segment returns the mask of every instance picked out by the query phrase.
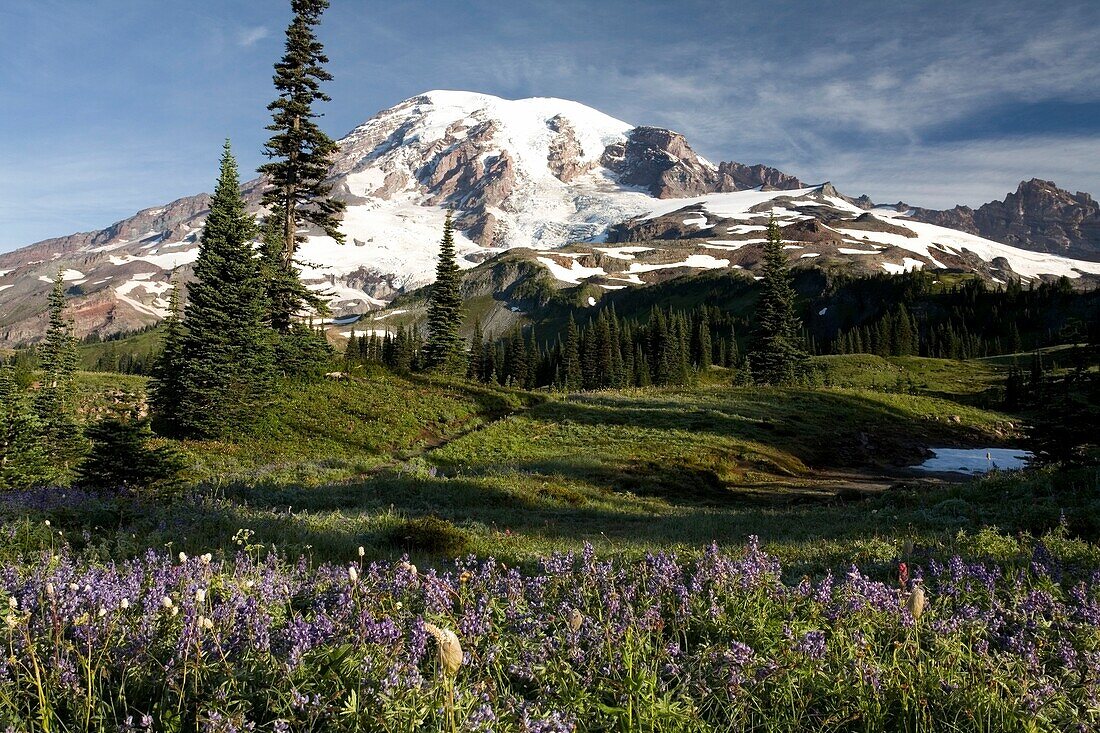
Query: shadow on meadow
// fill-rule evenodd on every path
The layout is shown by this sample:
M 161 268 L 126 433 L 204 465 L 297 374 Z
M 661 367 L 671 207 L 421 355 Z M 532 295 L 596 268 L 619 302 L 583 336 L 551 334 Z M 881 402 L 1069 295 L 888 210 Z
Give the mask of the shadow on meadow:
M 651 396 L 586 395 L 544 405 L 531 411 L 532 416 L 550 422 L 569 422 L 591 425 L 626 425 L 704 433 L 753 441 L 782 448 L 808 463 L 821 466 L 845 466 L 875 463 L 873 453 L 886 459 L 913 456 L 913 447 L 931 442 L 965 444 L 976 441 L 1001 441 L 990 421 L 998 416 L 934 399 L 904 395 L 871 394 L 844 390 L 789 390 L 757 388 L 698 394 L 657 393 Z

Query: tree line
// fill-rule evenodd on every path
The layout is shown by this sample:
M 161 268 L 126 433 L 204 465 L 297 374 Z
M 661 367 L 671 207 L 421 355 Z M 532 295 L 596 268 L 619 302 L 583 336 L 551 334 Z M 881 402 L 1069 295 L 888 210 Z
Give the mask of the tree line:
M 794 383 L 804 376 L 808 354 L 778 227 L 773 221 L 769 229 L 756 323 L 750 331 L 747 320 L 711 305 L 687 311 L 655 307 L 639 318 L 622 319 L 611 306 L 579 326 L 571 313 L 563 332 L 552 341 L 539 341 L 533 328 L 516 328 L 503 337 L 488 338 L 476 319 L 469 342 L 458 336 L 462 321 L 458 274 L 455 264 L 450 216 L 445 223 L 436 280 L 428 294 L 427 334 L 410 325 L 393 331 L 351 332 L 344 356 L 346 365 L 378 364 L 400 371 L 434 370 L 466 377 L 471 380 L 530 389 L 545 387 L 569 390 L 677 385 L 691 382 L 697 374 L 715 365 L 733 369 L 739 381 L 778 384 Z M 750 348 L 745 354 L 739 343 L 739 328 L 748 331 Z
M 977 278 L 933 293 L 931 273 L 914 273 L 894 277 L 884 286 L 875 277 L 850 286 L 856 298 L 877 293 L 877 303 L 857 309 L 854 317 L 842 324 L 813 351 L 824 354 L 869 353 L 884 356 L 914 355 L 950 359 L 964 359 L 1027 352 L 1047 346 L 1070 342 L 1100 343 L 1100 320 L 1096 316 L 1098 293 L 1076 292 L 1067 278 L 1024 285 L 1016 281 L 992 288 Z

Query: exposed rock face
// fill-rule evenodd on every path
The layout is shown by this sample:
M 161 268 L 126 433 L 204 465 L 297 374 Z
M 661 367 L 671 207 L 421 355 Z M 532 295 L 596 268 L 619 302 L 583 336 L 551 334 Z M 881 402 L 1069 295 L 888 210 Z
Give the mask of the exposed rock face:
M 718 167 L 718 180 L 715 190 L 722 192 L 744 190 L 763 186 L 767 190 L 790 190 L 804 187 L 803 183 L 796 177 L 784 173 L 775 168 L 759 164 L 750 166 L 736 162 L 721 162 Z
M 1085 194 L 1071 195 L 1044 182 L 1028 182 L 1003 202 L 942 212 L 918 210 L 915 216 L 963 230 L 925 235 L 915 250 L 903 217 L 884 217 L 867 198 L 849 199 L 827 184 L 813 188 L 772 167 L 728 162 L 715 166 L 697 155 L 681 134 L 657 127 L 636 127 L 573 101 L 542 98 L 507 100 L 483 94 L 440 90 L 419 95 L 378 113 L 340 140 L 328 178 L 335 196 L 349 203 L 342 227 L 348 242 L 343 248 L 310 227 L 299 250 L 303 282 L 331 295 L 335 315 L 362 313 L 432 280 L 446 208 L 454 209 L 459 265 L 468 268 L 507 249 L 538 249 L 562 272 L 605 271 L 609 288 L 624 287 L 729 260 L 729 266 L 752 267 L 769 217 L 776 214 L 799 248 L 821 244 L 819 251 L 790 250 L 797 262 L 895 272 L 917 266 L 970 268 L 1003 279 L 1008 273 L 993 272 L 994 243 L 970 241 L 962 232 L 975 232 L 1025 247 L 1100 259 L 1096 203 Z M 172 279 L 187 285 L 210 198 L 201 194 L 142 211 L 103 230 L 51 239 L 0 256 L 0 342 L 26 342 L 41 338 L 47 295 L 54 275 L 62 271 L 79 335 L 134 331 L 165 316 Z M 566 244 L 603 241 L 613 242 L 688 241 L 684 248 L 642 254 L 593 250 L 578 258 L 549 253 Z M 1094 274 L 1092 269 L 1037 256 L 1039 265 L 1013 250 L 1005 256 L 1015 272 L 1045 277 L 1056 272 Z M 264 181 L 258 177 L 241 186 L 250 211 L 258 214 Z M 859 248 L 877 241 L 874 256 Z M 626 272 L 631 265 L 645 265 L 645 271 Z
M 596 161 L 583 161 L 584 150 L 577 138 L 575 129 L 566 117 L 559 115 L 548 121 L 548 128 L 556 134 L 550 144 L 547 160 L 548 167 L 555 176 L 560 180 L 567 183 L 584 174 L 594 169 L 597 165 Z
M 348 287 L 354 288 L 362 291 L 371 297 L 380 300 L 389 300 L 399 292 L 399 286 L 395 284 L 393 276 L 365 268 L 361 268 L 344 276 L 343 281 Z
M 696 196 L 716 192 L 730 192 L 762 187 L 766 190 L 789 190 L 804 187 L 800 180 L 775 168 L 759 164 L 751 166 L 736 162 L 721 162 L 717 168 L 697 155 L 681 134 L 666 129 L 651 127 L 639 127 L 629 132 L 627 141 L 609 146 L 601 159 L 601 164 L 618 174 L 621 182 L 645 188 L 654 196 L 664 199 Z
M 681 134 L 664 129 L 652 127 L 637 127 L 629 132 L 626 141 L 608 146 L 600 160 L 600 164 L 617 174 L 621 183 L 642 187 L 655 197 L 663 199 L 696 196 L 715 191 L 718 183 L 717 171 L 708 163 L 697 156 Z
M 1100 206 L 1089 194 L 1081 192 L 1073 194 L 1057 187 L 1054 182 L 1032 179 L 1020 183 L 1016 192 L 1008 194 L 1004 200 L 987 203 L 976 209 L 963 206 L 941 211 L 920 208 L 912 209 L 911 218 L 957 229 L 1023 248 L 1075 258 L 1100 261 Z

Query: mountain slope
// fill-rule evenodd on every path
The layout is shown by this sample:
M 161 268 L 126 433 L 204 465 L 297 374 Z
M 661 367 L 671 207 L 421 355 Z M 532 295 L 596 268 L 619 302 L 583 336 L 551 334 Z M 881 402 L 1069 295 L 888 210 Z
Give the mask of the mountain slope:
M 607 287 L 638 285 L 676 269 L 698 271 L 718 267 L 751 267 L 750 256 L 769 215 L 776 214 L 793 246 L 820 242 L 819 261 L 860 270 L 948 266 L 974 270 L 990 278 L 1067 276 L 1077 278 L 1097 273 L 1095 267 L 970 238 L 968 224 L 960 220 L 961 231 L 916 230 L 923 209 L 906 217 L 845 197 L 828 185 L 811 187 L 774 168 L 726 162 L 715 165 L 696 154 L 681 134 L 653 127 L 636 127 L 573 101 L 543 98 L 512 100 L 468 92 L 435 91 L 416 96 L 376 115 L 342 139 L 330 174 L 335 193 L 349 203 L 343 226 L 348 242 L 344 247 L 312 231 L 300 251 L 303 278 L 315 289 L 330 294 L 337 315 L 367 312 L 431 280 L 445 209 L 454 208 L 459 231 L 456 241 L 461 266 L 469 268 L 510 248 L 527 247 L 541 252 L 536 261 L 564 284 L 601 277 Z M 111 334 L 132 330 L 165 316 L 173 269 L 185 283 L 195 259 L 208 198 L 204 193 L 143 211 L 102 231 L 47 240 L 0 256 L 0 342 L 34 341 L 42 332 L 46 291 L 55 272 L 64 270 L 79 334 Z M 595 244 L 684 239 L 677 251 L 599 252 Z M 260 179 L 244 184 L 246 201 L 259 213 Z M 556 251 L 578 241 L 594 245 L 577 254 Z M 872 251 L 857 251 L 865 232 L 874 232 Z
M 1059 188 L 1051 181 L 1032 179 L 1020 183 L 1016 192 L 1008 194 L 1004 200 L 987 203 L 976 209 L 960 206 L 944 211 L 913 208 L 909 215 L 917 220 L 957 229 L 1016 246 L 1080 259 L 1100 261 L 1100 206 L 1088 193 L 1080 192 L 1074 194 Z

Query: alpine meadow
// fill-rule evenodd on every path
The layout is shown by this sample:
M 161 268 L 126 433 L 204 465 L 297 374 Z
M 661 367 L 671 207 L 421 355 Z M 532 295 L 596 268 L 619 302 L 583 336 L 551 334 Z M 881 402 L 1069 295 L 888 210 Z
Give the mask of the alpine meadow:
M 0 49 L 0 167 L 9 183 L 0 212 L 0 732 L 17 733 L 320 733 L 1039 732 L 1100 731 L 1100 204 L 1058 185 L 1100 184 L 1100 63 L 1092 55 L 1100 10 L 1088 1 L 930 4 L 883 13 L 878 4 L 650 2 L 378 5 L 344 0 L 163 4 L 0 4 L 11 47 Z M 771 163 L 710 162 L 729 148 Z M 653 123 L 636 126 L 566 96 Z

